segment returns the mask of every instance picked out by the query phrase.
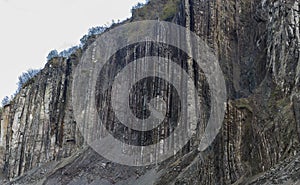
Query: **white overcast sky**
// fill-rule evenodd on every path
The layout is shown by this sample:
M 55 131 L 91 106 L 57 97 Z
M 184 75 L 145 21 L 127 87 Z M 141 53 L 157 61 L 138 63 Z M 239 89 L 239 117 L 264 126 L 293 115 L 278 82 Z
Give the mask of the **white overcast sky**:
M 16 89 L 17 77 L 23 72 L 30 68 L 42 68 L 46 62 L 46 57 L 50 50 L 55 49 L 59 51 L 66 49 L 74 45 L 79 44 L 79 39 L 87 32 L 90 27 L 103 25 L 109 23 L 113 20 L 123 20 L 131 16 L 130 10 L 132 6 L 140 2 L 144 2 L 144 0 L 0 0 L 0 71 L 0 102 L 5 95 L 9 96 L 14 93 Z

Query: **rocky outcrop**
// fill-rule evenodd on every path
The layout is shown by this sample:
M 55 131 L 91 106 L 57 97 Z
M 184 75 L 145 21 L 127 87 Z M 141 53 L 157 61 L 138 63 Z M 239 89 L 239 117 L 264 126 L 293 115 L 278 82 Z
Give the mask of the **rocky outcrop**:
M 267 2 L 262 6 L 268 6 L 269 14 L 268 18 L 267 33 L 267 51 L 268 61 L 267 65 L 270 72 L 271 70 L 275 83 L 280 86 L 285 93 L 291 93 L 295 89 L 299 90 L 300 66 L 300 52 L 300 48 L 299 44 L 300 40 L 299 29 L 299 1 L 278 1 L 273 3 Z
M 269 0 L 240 1 L 236 0 L 197 0 L 171 1 L 153 0 L 143 8 L 135 11 L 131 21 L 145 19 L 165 19 L 189 28 L 202 38 L 213 50 L 218 57 L 220 65 L 224 73 L 228 92 L 228 99 L 225 118 L 221 131 L 211 146 L 203 152 L 197 151 L 198 137 L 194 138 L 184 149 L 175 156 L 160 164 L 141 168 L 124 166 L 107 161 L 85 145 L 81 133 L 77 130 L 72 108 L 72 94 L 73 73 L 85 49 L 79 50 L 68 59 L 56 58 L 48 62 L 44 69 L 28 84 L 21 91 L 10 105 L 5 107 L 1 114 L 0 151 L 0 165 L 2 164 L 4 175 L 11 179 L 12 183 L 21 184 L 36 183 L 53 184 L 146 184 L 245 184 L 249 181 L 253 184 L 272 183 L 295 183 L 300 180 L 298 167 L 300 132 L 300 98 L 299 91 L 300 71 L 299 0 L 286 1 L 282 0 L 273 1 Z M 199 83 L 204 83 L 205 79 L 200 77 L 201 71 L 192 74 L 199 77 Z M 209 96 L 204 85 L 204 90 L 202 96 L 205 100 Z M 91 38 L 90 45 L 95 38 Z
M 263 184 L 261 185 L 268 184 L 280 184 L 284 185 L 299 184 L 300 182 L 299 177 L 300 165 L 300 161 L 299 154 L 298 156 L 292 157 L 280 162 L 280 163 L 273 167 L 268 171 L 264 173 L 259 175 L 259 176 L 249 180 L 246 184 Z
M 1 147 L 4 153 L 4 163 L 3 170 L 4 174 L 11 178 L 16 177 L 33 168 L 52 160 L 58 160 L 69 155 L 81 146 L 76 129 L 76 125 L 72 111 L 71 100 L 72 71 L 77 66 L 79 51 L 69 59 L 57 58 L 48 63 L 45 67 L 30 84 L 27 84 L 14 99 L 9 106 L 5 107 L 1 117 Z

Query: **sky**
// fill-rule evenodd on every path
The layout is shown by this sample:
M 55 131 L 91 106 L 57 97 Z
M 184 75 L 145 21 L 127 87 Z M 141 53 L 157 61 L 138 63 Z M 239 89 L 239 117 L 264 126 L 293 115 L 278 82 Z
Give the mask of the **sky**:
M 145 0 L 0 0 L 0 103 L 4 96 L 9 96 L 15 92 L 17 88 L 17 80 L 19 75 L 28 69 L 34 69 L 43 68 L 46 63 L 46 57 L 51 49 L 56 49 L 60 51 L 79 44 L 80 38 L 87 33 L 90 27 L 99 26 L 110 23 L 114 20 L 123 20 L 131 16 L 131 7 Z

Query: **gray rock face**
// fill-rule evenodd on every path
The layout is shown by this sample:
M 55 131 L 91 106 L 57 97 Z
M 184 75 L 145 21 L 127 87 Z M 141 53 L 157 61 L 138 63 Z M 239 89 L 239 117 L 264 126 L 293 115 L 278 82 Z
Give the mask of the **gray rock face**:
M 256 177 L 248 182 L 247 184 L 283 184 L 285 185 L 298 184 L 300 183 L 299 176 L 300 165 L 300 161 L 299 154 L 298 156 L 287 159 L 281 162 L 273 167 L 268 171 L 264 173 L 258 177 Z
M 80 140 L 76 131 L 76 124 L 73 117 L 70 92 L 71 94 L 72 72 L 78 60 L 75 56 L 69 60 L 57 59 L 50 61 L 32 83 L 23 88 L 10 105 L 4 108 L 1 118 L 1 147 L 4 153 L 4 165 L 2 165 L 4 174 L 11 178 L 19 176 L 28 170 L 50 161 L 59 159 L 68 156 L 80 146 Z
M 1 113 L 0 152 L 0 166 L 3 170 L 3 177 L 0 172 L 0 179 L 6 177 L 14 184 L 162 184 L 284 184 L 294 184 L 299 181 L 300 101 L 300 71 L 299 0 L 286 1 L 282 0 L 273 1 L 269 0 L 240 1 L 234 0 L 192 0 L 180 1 L 174 15 L 170 16 L 169 11 L 170 1 L 153 0 L 146 6 L 136 11 L 131 20 L 166 18 L 167 20 L 189 28 L 202 38 L 213 50 L 218 58 L 226 79 L 228 98 L 226 113 L 221 131 L 211 146 L 203 152 L 196 150 L 200 139 L 196 137 L 183 149 L 175 156 L 160 164 L 153 166 L 137 168 L 119 165 L 106 160 L 84 144 L 82 136 L 76 127 L 76 123 L 73 115 L 71 89 L 73 81 L 73 74 L 83 52 L 79 50 L 69 59 L 56 58 L 50 61 L 31 83 L 24 87 L 11 104 L 5 107 Z M 209 109 L 209 91 L 201 70 L 191 72 L 201 86 L 204 108 Z M 144 51 L 135 51 L 136 56 Z M 192 65 L 187 69 L 193 69 Z

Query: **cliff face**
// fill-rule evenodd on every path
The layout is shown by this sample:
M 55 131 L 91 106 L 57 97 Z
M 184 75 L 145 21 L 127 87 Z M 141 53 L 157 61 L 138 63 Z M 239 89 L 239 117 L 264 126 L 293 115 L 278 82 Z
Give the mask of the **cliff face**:
M 25 172 L 46 162 L 54 160 L 58 160 L 64 157 L 68 156 L 78 148 L 80 144 L 76 131 L 76 124 L 73 117 L 71 101 L 71 96 L 72 72 L 78 62 L 78 58 L 76 54 L 80 55 L 79 51 L 67 60 L 57 58 L 48 63 L 45 67 L 34 80 L 23 88 L 10 105 L 5 107 L 1 117 L 1 140 L 0 145 L 3 153 L 4 165 L 2 165 L 5 175 L 11 178 L 19 176 Z
M 227 103 L 226 113 L 222 128 L 213 145 L 203 152 L 197 150 L 198 138 L 193 139 L 177 156 L 157 165 L 145 168 L 129 167 L 112 163 L 103 158 L 90 149 L 85 147 L 81 133 L 77 130 L 72 108 L 72 94 L 73 73 L 82 55 L 82 50 L 78 51 L 68 59 L 57 58 L 50 61 L 31 83 L 24 87 L 9 106 L 5 107 L 1 115 L 0 150 L 0 164 L 3 169 L 3 174 L 10 179 L 25 175 L 13 182 L 19 183 L 72 184 L 86 184 L 91 183 L 105 184 L 118 183 L 123 184 L 210 184 L 245 184 L 251 180 L 252 184 L 275 183 L 286 183 L 300 180 L 297 169 L 299 153 L 300 129 L 300 51 L 299 20 L 299 0 L 286 1 L 282 0 L 273 1 L 269 0 L 240 1 L 236 0 L 203 0 L 164 1 L 154 0 L 143 8 L 135 11 L 131 21 L 145 19 L 153 19 L 162 18 L 186 27 L 195 32 L 211 47 L 218 58 L 225 77 L 229 99 Z M 253 176 L 271 169 L 259 178 Z M 296 170 L 289 167 L 285 168 L 288 172 L 281 169 L 287 166 L 294 166 Z M 203 99 L 207 98 L 208 94 L 203 93 Z M 198 81 L 203 83 L 203 78 Z

